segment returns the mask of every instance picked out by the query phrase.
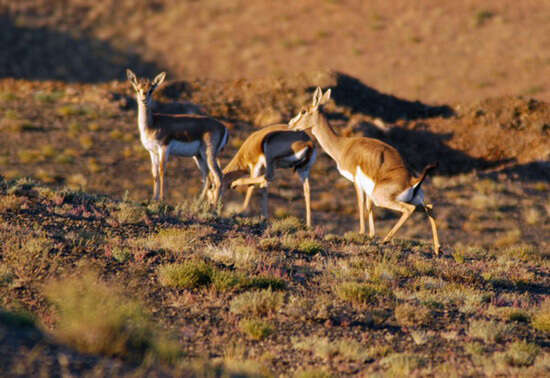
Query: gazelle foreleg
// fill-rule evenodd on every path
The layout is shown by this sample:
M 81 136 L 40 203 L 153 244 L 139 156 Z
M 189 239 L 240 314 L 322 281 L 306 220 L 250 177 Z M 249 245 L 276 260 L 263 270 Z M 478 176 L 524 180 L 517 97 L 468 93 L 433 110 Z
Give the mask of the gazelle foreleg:
M 434 250 L 437 256 L 438 254 L 439 256 L 440 248 L 440 243 L 439 241 L 437 228 L 434 215 L 433 216 L 432 206 L 431 204 L 427 204 L 423 206 L 425 211 L 428 216 L 431 226 L 433 236 L 434 246 Z
M 309 169 L 298 169 L 297 171 L 302 182 L 303 186 L 304 195 L 306 211 L 306 225 L 309 229 L 312 225 L 311 214 L 310 189 L 309 174 Z
M 164 200 L 164 196 L 166 188 L 166 185 L 165 180 L 167 163 L 168 163 L 169 152 L 167 147 L 160 147 L 159 150 L 158 158 L 159 162 L 159 167 L 160 189 L 160 200 Z
M 151 170 L 153 178 L 153 193 L 152 200 L 157 201 L 159 198 L 159 162 L 158 155 L 155 153 L 150 151 L 151 165 Z

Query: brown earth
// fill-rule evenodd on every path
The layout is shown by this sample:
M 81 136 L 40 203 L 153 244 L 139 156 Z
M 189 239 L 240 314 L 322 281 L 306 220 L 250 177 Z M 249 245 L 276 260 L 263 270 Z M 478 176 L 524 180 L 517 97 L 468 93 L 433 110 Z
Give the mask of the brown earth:
M 539 0 L 444 1 L 434 0 L 412 3 L 406 0 L 365 2 L 358 0 L 251 2 L 241 0 L 215 1 L 191 1 L 159 0 L 144 2 L 129 0 L 26 0 L 12 1 L 1 1 L 3 60 L 0 64 L 0 76 L 25 78 L 100 81 L 123 78 L 126 65 L 151 75 L 161 68 L 169 70 L 171 79 L 188 80 L 203 77 L 219 79 L 251 78 L 330 69 L 342 71 L 383 92 L 404 98 L 438 104 L 478 101 L 488 97 L 506 95 L 527 95 L 550 101 L 550 4 Z

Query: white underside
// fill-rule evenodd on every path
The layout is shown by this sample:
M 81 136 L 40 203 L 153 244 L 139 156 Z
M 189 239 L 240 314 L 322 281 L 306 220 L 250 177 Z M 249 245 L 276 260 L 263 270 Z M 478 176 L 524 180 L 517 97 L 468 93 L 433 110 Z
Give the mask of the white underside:
M 200 145 L 200 141 L 186 142 L 173 141 L 169 143 L 168 150 L 169 155 L 188 156 L 193 156 L 198 154 Z
M 356 171 L 354 175 L 348 171 L 338 168 L 338 170 L 342 176 L 343 176 L 347 179 L 352 182 L 357 182 L 361 188 L 366 194 L 367 196 L 372 197 L 375 185 L 374 181 L 370 177 L 366 176 L 358 165 Z
M 413 204 L 418 206 L 424 204 L 424 193 L 422 189 L 423 188 L 419 188 L 416 193 L 416 194 L 413 199 L 414 186 L 405 190 L 396 197 L 397 200 L 404 202 Z
M 304 147 L 303 149 L 291 155 L 285 157 L 279 160 L 278 165 L 278 166 L 283 167 L 288 167 L 292 166 L 297 162 L 303 160 L 309 147 Z

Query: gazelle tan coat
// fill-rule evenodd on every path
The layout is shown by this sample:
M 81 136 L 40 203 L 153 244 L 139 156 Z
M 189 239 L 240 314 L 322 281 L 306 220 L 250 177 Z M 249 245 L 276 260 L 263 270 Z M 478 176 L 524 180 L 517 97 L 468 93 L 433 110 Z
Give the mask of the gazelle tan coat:
M 428 215 L 432 230 L 434 242 L 434 250 L 438 255 L 440 247 L 435 220 L 431 210 L 431 205 L 424 204 L 424 195 L 421 185 L 427 174 L 436 165 L 430 165 L 426 167 L 418 178 L 414 177 L 407 168 L 399 152 L 391 146 L 381 141 L 375 139 L 362 137 L 341 137 L 336 134 L 319 107 L 330 100 L 330 89 L 323 94 L 319 87 L 314 94 L 312 106 L 303 110 L 289 122 L 289 127 L 294 130 L 303 130 L 310 129 L 317 140 L 327 154 L 336 162 L 338 171 L 346 178 L 354 183 L 356 191 L 359 211 L 360 225 L 360 232 L 365 233 L 364 206 L 366 196 L 366 209 L 369 216 L 369 236 L 373 237 L 375 233 L 372 204 L 402 212 L 401 218 L 383 240 L 388 242 L 414 211 L 416 206 L 422 206 Z
M 165 78 L 165 73 L 158 74 L 151 83 L 147 78 L 138 80 L 133 72 L 127 69 L 127 77 L 136 93 L 136 97 L 138 109 L 138 126 L 142 144 L 150 154 L 152 166 L 152 173 L 154 181 L 153 200 L 164 199 L 166 165 L 170 155 L 193 157 L 202 174 L 203 186 L 200 198 L 203 199 L 208 189 L 210 176 L 212 178 L 213 192 L 212 200 L 215 204 L 220 199 L 222 174 L 216 159 L 218 154 L 226 144 L 228 139 L 228 132 L 225 126 L 217 120 L 205 116 L 186 114 L 162 114 L 152 113 L 151 108 L 152 96 L 156 88 L 161 85 Z

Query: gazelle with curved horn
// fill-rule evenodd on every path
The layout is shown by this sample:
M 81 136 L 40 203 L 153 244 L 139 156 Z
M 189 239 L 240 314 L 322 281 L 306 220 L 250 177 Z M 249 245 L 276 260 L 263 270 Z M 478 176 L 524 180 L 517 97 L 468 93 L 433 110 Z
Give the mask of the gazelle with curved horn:
M 306 132 L 289 130 L 287 124 L 276 124 L 261 129 L 251 134 L 243 143 L 234 157 L 223 170 L 224 178 L 224 185 L 229 185 L 233 188 L 248 185 L 246 196 L 241 211 L 247 210 L 255 185 L 259 185 L 262 190 L 262 214 L 267 220 L 268 216 L 268 187 L 273 178 L 275 168 L 293 168 L 298 174 L 303 185 L 306 208 L 306 226 L 311 227 L 311 216 L 309 176 L 311 168 L 315 161 L 317 152 L 315 145 Z M 240 178 L 249 173 L 249 178 Z M 263 168 L 265 168 L 265 173 L 260 175 Z
M 435 221 L 432 211 L 432 206 L 424 203 L 424 195 L 421 186 L 428 172 L 435 168 L 436 164 L 425 167 L 419 177 L 414 177 L 406 167 L 404 160 L 396 149 L 380 140 L 363 137 L 339 137 L 330 126 L 326 117 L 323 113 L 321 106 L 330 100 L 331 92 L 330 88 L 323 94 L 319 86 L 314 93 L 312 105 L 304 109 L 289 122 L 289 127 L 293 130 L 303 130 L 310 129 L 326 153 L 336 162 L 338 171 L 347 179 L 353 182 L 355 186 L 359 211 L 360 227 L 360 233 L 365 233 L 364 207 L 366 198 L 366 209 L 369 219 L 369 236 L 373 237 L 375 233 L 373 213 L 373 205 L 398 211 L 402 213 L 401 217 L 383 240 L 385 242 L 391 239 L 403 224 L 411 215 L 417 206 L 423 207 L 427 214 L 431 225 L 435 252 L 439 255 L 440 245 Z
M 127 77 L 136 93 L 136 97 L 138 109 L 138 124 L 141 142 L 150 154 L 154 183 L 153 200 L 164 199 L 166 165 L 170 155 L 192 157 L 202 173 L 203 187 L 199 198 L 203 199 L 209 187 L 209 175 L 212 179 L 213 191 L 212 200 L 215 204 L 221 196 L 221 190 L 222 174 L 217 161 L 217 156 L 226 144 L 228 139 L 228 131 L 222 123 L 206 116 L 190 114 L 160 114 L 152 112 L 151 107 L 153 93 L 163 82 L 165 78 L 165 72 L 160 73 L 151 82 L 147 79 L 138 79 L 131 69 L 126 69 Z

